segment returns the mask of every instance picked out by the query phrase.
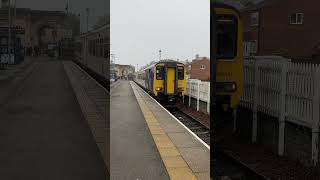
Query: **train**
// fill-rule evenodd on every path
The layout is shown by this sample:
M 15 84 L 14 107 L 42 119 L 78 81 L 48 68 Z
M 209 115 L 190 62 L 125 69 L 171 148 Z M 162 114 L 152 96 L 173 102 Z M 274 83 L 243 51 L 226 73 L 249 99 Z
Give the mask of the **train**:
M 148 93 L 149 93 L 158 99 L 173 103 L 180 97 L 184 97 L 186 90 L 186 69 L 184 64 L 180 62 L 172 60 L 162 60 L 157 62 L 142 70 L 136 73 L 134 80 L 136 82 L 145 88 Z
M 216 63 L 212 63 L 217 67 L 210 67 L 215 70 L 216 80 L 215 84 L 216 100 L 216 104 L 225 108 L 223 109 L 230 108 L 235 109 L 240 103 L 240 99 L 243 93 L 244 72 L 243 67 L 244 60 L 243 57 L 243 29 L 239 11 L 233 7 L 225 4 L 219 3 L 213 3 L 213 11 L 215 27 L 215 34 L 213 34 L 213 39 L 216 40 L 215 49 L 210 50 L 213 52 L 216 52 Z
M 86 33 L 81 34 L 78 38 L 75 39 L 75 56 L 74 60 L 91 75 L 95 77 L 100 83 L 104 84 L 107 89 L 110 89 L 110 65 L 109 54 L 110 56 L 109 47 L 109 34 L 110 28 L 109 24 L 105 24 L 90 31 Z

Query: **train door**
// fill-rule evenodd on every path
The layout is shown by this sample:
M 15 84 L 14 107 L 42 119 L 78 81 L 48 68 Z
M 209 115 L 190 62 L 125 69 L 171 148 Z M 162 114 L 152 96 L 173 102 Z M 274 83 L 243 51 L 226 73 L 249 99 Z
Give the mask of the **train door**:
M 174 94 L 175 90 L 175 77 L 176 71 L 175 73 L 176 68 L 174 67 L 168 67 L 167 70 L 166 85 L 167 83 L 167 92 L 165 93 L 170 94 Z

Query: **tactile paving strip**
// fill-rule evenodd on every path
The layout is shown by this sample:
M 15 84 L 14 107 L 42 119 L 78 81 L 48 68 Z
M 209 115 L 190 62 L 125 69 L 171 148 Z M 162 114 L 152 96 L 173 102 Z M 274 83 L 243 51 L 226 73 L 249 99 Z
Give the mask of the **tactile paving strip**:
M 167 170 L 169 175 L 172 180 L 196 180 L 197 178 L 193 173 L 191 169 L 186 162 L 171 140 L 161 127 L 159 123 L 152 112 L 148 107 L 143 97 L 141 96 L 137 87 L 133 82 L 130 82 L 131 86 L 133 90 L 139 105 L 142 111 L 151 133 L 155 143 L 160 153 L 163 162 Z

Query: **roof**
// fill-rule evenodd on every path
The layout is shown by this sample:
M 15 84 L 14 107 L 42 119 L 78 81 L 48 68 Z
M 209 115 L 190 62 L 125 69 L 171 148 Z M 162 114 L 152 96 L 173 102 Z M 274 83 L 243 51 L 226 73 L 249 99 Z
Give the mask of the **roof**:
M 192 63 L 194 61 L 198 61 L 205 60 L 209 61 L 211 60 L 207 57 L 199 57 L 197 58 L 192 60 Z
M 61 11 L 57 11 L 41 10 L 33 10 L 29 8 L 16 8 L 17 14 L 18 15 L 25 15 L 30 14 L 34 16 L 41 16 L 46 15 L 46 16 L 50 15 L 55 16 L 64 16 L 66 15 L 65 12 Z M 6 8 L 0 8 L 0 12 L 6 12 L 9 10 Z
M 108 23 L 106 24 L 105 24 L 99 27 L 94 28 L 94 29 L 84 33 L 79 36 L 81 37 L 85 37 L 90 36 L 96 33 L 102 32 L 110 30 L 110 24 Z
M 155 64 L 162 63 L 172 62 L 181 63 L 181 62 L 174 60 L 168 59 L 164 59 L 159 61 Z
M 169 59 L 166 59 L 162 60 L 155 62 L 150 65 L 146 67 L 139 71 L 145 71 L 147 69 L 151 68 L 155 65 L 162 63 L 173 63 L 171 62 L 179 64 L 183 64 L 185 63 L 181 62 Z

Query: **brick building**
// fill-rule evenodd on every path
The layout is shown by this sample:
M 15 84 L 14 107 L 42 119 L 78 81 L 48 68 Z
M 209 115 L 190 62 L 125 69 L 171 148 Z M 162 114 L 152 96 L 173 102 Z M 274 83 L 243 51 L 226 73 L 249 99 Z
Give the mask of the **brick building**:
M 192 62 L 191 64 L 190 75 L 190 79 L 198 79 L 204 81 L 210 81 L 210 62 L 208 58 L 206 57 L 199 57 L 197 54 L 196 57 Z
M 257 3 L 253 3 L 249 6 L 241 10 L 241 15 L 243 20 L 244 30 L 244 35 L 245 47 L 247 47 L 246 54 L 257 55 L 280 55 L 295 59 L 316 59 L 320 51 L 320 25 L 317 21 L 320 14 L 318 7 L 320 7 L 320 1 L 316 0 L 308 0 L 303 3 L 299 0 L 262 0 Z

